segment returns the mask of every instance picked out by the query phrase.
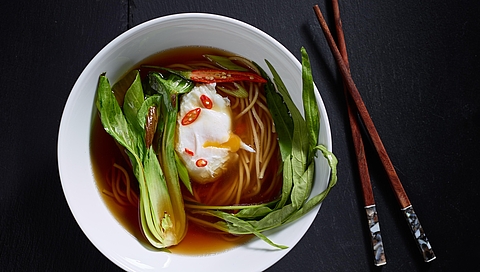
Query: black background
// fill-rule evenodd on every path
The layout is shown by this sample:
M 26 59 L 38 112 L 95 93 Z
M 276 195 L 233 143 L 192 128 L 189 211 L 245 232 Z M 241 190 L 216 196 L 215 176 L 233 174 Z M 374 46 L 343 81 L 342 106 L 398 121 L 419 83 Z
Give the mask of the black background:
M 24 1 L 18 0 L 2 2 L 0 21 L 1 46 L 0 133 L 1 160 L 0 167 L 0 271 L 116 271 L 120 270 L 92 245 L 75 222 L 63 194 L 57 167 L 57 134 L 64 105 L 77 78 L 96 53 L 119 34 L 136 25 L 159 16 L 183 12 L 206 12 L 224 15 L 244 21 L 266 32 L 283 44 L 299 59 L 299 48 L 304 45 L 311 56 L 315 81 L 325 102 L 331 124 L 334 151 L 339 160 L 338 183 L 324 203 L 314 223 L 299 244 L 267 271 L 462 271 L 479 268 L 480 250 L 478 199 L 480 164 L 479 126 L 480 122 L 480 1 L 395 1 L 340 1 L 340 5 L 352 74 L 386 148 L 435 251 L 437 259 L 427 265 L 423 262 L 388 184 L 376 154 L 369 148 L 368 153 L 372 179 L 387 257 L 387 265 L 380 269 L 373 266 L 355 161 L 340 78 L 312 8 L 318 3 L 331 26 L 333 18 L 329 1 L 284 0 L 258 1 L 209 1 L 179 0 L 175 1 L 133 0 L 71 1 L 49 0 Z

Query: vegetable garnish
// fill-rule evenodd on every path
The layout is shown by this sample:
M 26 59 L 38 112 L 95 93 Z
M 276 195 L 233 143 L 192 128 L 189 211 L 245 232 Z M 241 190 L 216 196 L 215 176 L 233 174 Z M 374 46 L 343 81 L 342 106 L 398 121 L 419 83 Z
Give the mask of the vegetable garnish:
M 146 238 L 154 247 L 165 248 L 179 243 L 186 234 L 187 224 L 177 172 L 172 175 L 169 168 L 162 168 L 168 171 L 165 176 L 150 140 L 150 130 L 145 127 L 150 126 L 155 119 L 156 110 L 151 110 L 152 107 L 167 107 L 160 105 L 160 95 L 150 96 L 144 99 L 145 95 L 143 92 L 138 71 L 131 71 L 135 79 L 124 95 L 123 111 L 116 99 L 105 74 L 100 75 L 97 91 L 96 105 L 100 114 L 100 118 L 105 130 L 122 146 L 130 159 L 134 174 L 138 181 L 140 192 L 140 218 L 142 230 Z M 194 84 L 178 82 L 171 78 L 169 85 L 174 86 L 182 86 L 186 89 L 193 87 Z M 174 153 L 171 149 L 169 155 L 173 160 L 175 166 Z M 168 135 L 167 129 L 164 135 Z
M 209 55 L 204 55 L 207 59 L 219 66 L 227 70 L 244 71 L 249 71 L 248 69 L 242 66 L 240 66 L 231 61 L 229 58 L 223 56 Z
M 246 89 L 241 85 L 235 82 L 233 82 L 233 87 L 228 85 L 222 86 L 224 85 L 218 84 L 216 88 L 227 94 L 231 95 L 235 97 L 242 98 L 246 98 L 248 97 L 248 93 Z
M 201 108 L 196 108 L 191 110 L 182 118 L 181 124 L 185 126 L 190 124 L 194 122 L 199 116 L 201 112 Z
M 189 71 L 177 70 L 172 69 L 163 67 L 158 67 L 146 65 L 142 67 L 150 68 L 167 71 L 174 74 L 181 76 L 185 79 L 200 83 L 221 83 L 232 82 L 247 81 L 261 83 L 265 83 L 268 81 L 266 79 L 255 73 L 242 71 L 232 70 L 210 69 L 198 69 Z
M 213 103 L 211 99 L 206 95 L 202 95 L 201 94 L 200 99 L 203 105 L 206 109 L 211 109 L 213 107 Z
M 148 241 L 158 248 L 164 248 L 179 243 L 186 233 L 187 219 L 200 225 L 234 235 L 253 234 L 273 246 L 282 249 L 287 246 L 275 244 L 261 232 L 284 225 L 298 219 L 324 200 L 337 181 L 336 169 L 337 159 L 324 145 L 317 143 L 320 126 L 320 115 L 315 96 L 310 64 L 306 50 L 302 47 L 302 69 L 304 118 L 297 108 L 284 84 L 272 65 L 266 60 L 267 65 L 273 77 L 273 82 L 257 64 L 256 70 L 261 74 L 235 70 L 202 70 L 182 71 L 160 68 L 148 75 L 148 85 L 143 93 L 138 71 L 132 71 L 135 75 L 135 79 L 125 94 L 123 110 L 119 105 L 104 73 L 100 77 L 96 102 L 104 128 L 119 144 L 125 148 L 140 188 L 140 216 L 142 229 Z M 195 202 L 183 202 L 180 184 L 180 179 L 192 195 L 193 194 L 188 171 L 174 148 L 176 126 L 186 126 L 193 123 L 203 111 L 200 107 L 191 110 L 178 122 L 180 96 L 191 91 L 196 82 L 205 83 L 237 82 L 245 80 L 258 83 L 265 88 L 267 106 L 271 114 L 277 133 L 283 172 L 282 192 L 276 200 L 261 204 L 224 206 L 210 206 Z M 314 163 L 319 150 L 331 168 L 328 186 L 324 191 L 317 195 L 310 197 L 314 179 Z M 208 95 L 200 98 L 205 111 L 213 106 L 212 101 Z M 196 160 L 197 167 L 208 167 L 209 161 L 201 158 Z M 186 147 L 177 152 L 191 156 L 196 154 Z M 230 65 L 228 61 L 210 56 L 210 59 Z M 124 79 L 131 81 L 133 75 L 127 75 Z M 234 129 L 241 130 L 241 124 Z M 234 145 L 227 141 L 229 147 Z M 187 213 L 184 206 L 189 208 Z

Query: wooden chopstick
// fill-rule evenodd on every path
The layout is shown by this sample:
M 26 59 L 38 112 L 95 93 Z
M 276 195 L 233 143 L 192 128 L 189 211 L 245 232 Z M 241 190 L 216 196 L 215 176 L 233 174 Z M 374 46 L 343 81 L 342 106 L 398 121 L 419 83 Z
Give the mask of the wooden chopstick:
M 423 256 L 424 262 L 429 262 L 435 259 L 436 257 L 414 210 L 399 178 L 389 157 L 378 133 L 350 73 L 348 66 L 344 61 L 319 7 L 315 4 L 314 9 L 316 15 L 341 74 L 351 100 L 354 104 L 366 130 L 378 154 L 389 179 L 392 188 L 399 204 L 417 244 Z
M 355 151 L 361 185 L 363 193 L 366 215 L 373 253 L 373 259 L 376 266 L 386 265 L 386 258 L 381 234 L 379 221 L 368 168 L 367 161 L 365 155 L 364 145 L 358 122 L 356 110 L 355 106 L 349 97 L 347 87 L 344 85 L 344 92 L 351 130 L 353 143 Z M 334 16 L 338 47 L 346 66 L 349 72 L 349 65 L 348 58 L 340 14 L 338 0 L 332 0 L 332 4 Z

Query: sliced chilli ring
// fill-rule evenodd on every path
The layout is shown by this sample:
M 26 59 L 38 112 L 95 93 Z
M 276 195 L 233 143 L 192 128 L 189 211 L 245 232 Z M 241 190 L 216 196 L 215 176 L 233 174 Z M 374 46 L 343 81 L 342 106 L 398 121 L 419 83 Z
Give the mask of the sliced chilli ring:
M 191 156 L 194 156 L 194 152 L 191 150 L 187 148 L 184 149 L 185 153 L 186 153 Z
M 196 162 L 196 166 L 199 167 L 204 167 L 209 163 L 204 159 L 198 159 Z
M 201 112 L 201 108 L 195 108 L 186 113 L 184 117 L 182 119 L 181 124 L 185 126 L 193 123 L 199 116 Z
M 200 99 L 203 105 L 206 109 L 211 109 L 213 107 L 213 103 L 212 101 L 207 95 L 203 94 L 200 97 Z

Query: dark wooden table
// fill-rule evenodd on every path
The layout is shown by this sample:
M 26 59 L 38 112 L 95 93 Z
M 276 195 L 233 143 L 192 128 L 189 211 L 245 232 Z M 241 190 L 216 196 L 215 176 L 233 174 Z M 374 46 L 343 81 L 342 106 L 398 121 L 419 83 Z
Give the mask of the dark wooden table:
M 0 21 L 1 44 L 0 119 L 1 172 L 0 201 L 0 271 L 113 271 L 120 270 L 93 246 L 75 222 L 63 194 L 57 167 L 57 134 L 63 108 L 72 87 L 82 70 L 101 48 L 124 31 L 150 19 L 165 15 L 183 12 L 206 12 L 224 15 L 244 21 L 270 34 L 298 57 L 300 47 L 305 45 L 313 61 L 314 78 L 326 105 L 331 124 L 334 151 L 338 158 L 338 183 L 324 203 L 309 231 L 293 250 L 268 271 L 464 271 L 474 268 L 479 269 L 480 251 L 479 217 L 480 161 L 480 1 L 464 1 L 340 1 L 340 5 L 353 78 L 356 82 L 399 175 L 437 255 L 437 259 L 427 264 L 423 262 L 387 182 L 385 174 L 372 148 L 367 144 L 367 151 L 387 257 L 387 265 L 380 270 L 373 266 L 360 188 L 340 78 L 312 8 L 314 4 L 319 4 L 331 26 L 333 19 L 330 1 L 281 0 L 261 1 L 195 1 L 191 0 L 161 1 L 106 0 L 102 1 L 18 1 L 2 2 Z

